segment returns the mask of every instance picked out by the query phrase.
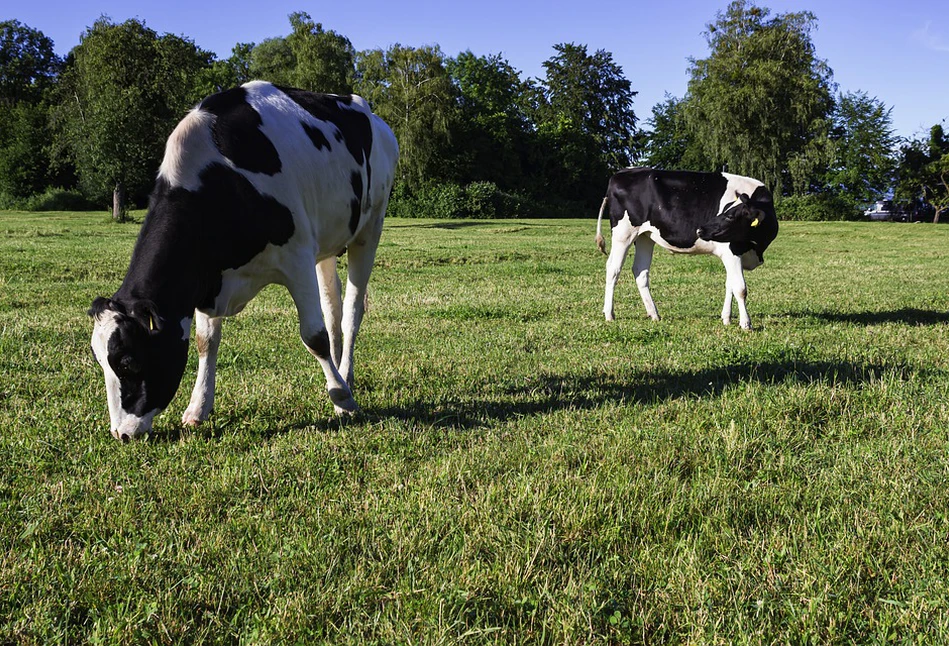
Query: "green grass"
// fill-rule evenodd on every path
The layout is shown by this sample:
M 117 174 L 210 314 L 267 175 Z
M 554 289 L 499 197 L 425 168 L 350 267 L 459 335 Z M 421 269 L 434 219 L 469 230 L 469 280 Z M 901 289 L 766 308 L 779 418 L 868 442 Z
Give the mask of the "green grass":
M 753 333 L 719 323 L 725 273 L 716 259 L 656 256 L 651 277 L 662 323 L 648 321 L 628 272 L 619 283 L 616 323 L 602 321 L 603 258 L 594 249 L 594 220 L 471 222 L 389 220 L 380 249 L 357 351 L 355 396 L 364 411 L 350 422 L 334 417 L 321 372 L 299 341 L 294 310 L 285 290 L 271 286 L 224 327 L 215 414 L 207 425 L 191 432 L 178 426 L 196 371 L 193 349 L 183 385 L 150 440 L 123 445 L 110 438 L 102 375 L 89 350 L 91 324 L 85 312 L 94 297 L 114 293 L 124 274 L 138 226 L 110 224 L 103 215 L 3 213 L 0 220 L 0 644 L 257 643 L 443 644 L 464 643 L 946 643 L 949 632 L 949 227 L 879 223 L 785 223 L 762 268 L 748 274 Z

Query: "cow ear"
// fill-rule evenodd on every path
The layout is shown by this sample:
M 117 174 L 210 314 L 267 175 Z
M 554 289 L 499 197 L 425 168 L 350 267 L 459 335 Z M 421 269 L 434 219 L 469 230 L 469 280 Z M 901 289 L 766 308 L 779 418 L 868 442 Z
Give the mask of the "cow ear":
M 94 299 L 87 313 L 89 316 L 97 319 L 105 310 L 116 310 L 115 302 L 108 298 L 100 296 Z
M 750 199 L 748 195 L 740 192 L 736 190 L 736 196 L 743 204 L 747 205 L 750 201 Z
M 142 300 L 134 303 L 130 310 L 130 315 L 150 334 L 156 334 L 162 330 L 162 323 L 157 311 L 157 307 L 150 301 Z

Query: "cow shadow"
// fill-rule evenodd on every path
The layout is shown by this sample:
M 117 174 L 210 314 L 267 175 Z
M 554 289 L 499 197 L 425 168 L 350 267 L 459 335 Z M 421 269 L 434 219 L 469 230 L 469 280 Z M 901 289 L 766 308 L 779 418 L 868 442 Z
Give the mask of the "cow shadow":
M 746 362 L 692 371 L 650 371 L 629 369 L 618 375 L 614 373 L 570 374 L 541 374 L 508 386 L 495 398 L 456 398 L 433 407 L 430 402 L 418 400 L 392 407 L 374 408 L 366 413 L 376 422 L 388 418 L 411 419 L 421 424 L 438 428 L 460 430 L 483 428 L 508 419 L 541 415 L 563 410 L 592 410 L 609 403 L 654 405 L 677 399 L 714 398 L 731 386 L 743 383 L 757 383 L 769 385 L 793 383 L 809 384 L 817 382 L 839 385 L 862 384 L 877 380 L 883 375 L 897 371 L 902 374 L 919 373 L 918 369 L 905 365 L 825 361 L 805 362 L 790 359 L 768 362 Z M 480 392 L 474 385 L 469 392 Z
M 833 322 L 839 322 L 865 326 L 889 323 L 897 323 L 912 326 L 929 326 L 949 323 L 949 312 L 945 311 L 927 310 L 915 308 L 902 308 L 897 310 L 881 311 L 869 311 L 845 313 L 829 311 L 812 313 L 807 314 L 824 321 Z

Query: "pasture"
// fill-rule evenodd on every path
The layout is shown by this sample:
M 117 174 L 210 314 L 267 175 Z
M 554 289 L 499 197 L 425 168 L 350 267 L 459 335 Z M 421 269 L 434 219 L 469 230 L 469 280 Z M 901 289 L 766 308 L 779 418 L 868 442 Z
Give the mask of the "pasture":
M 747 274 L 753 332 L 720 325 L 725 272 L 716 258 L 655 255 L 651 285 L 663 322 L 647 320 L 627 265 L 617 291 L 617 322 L 608 325 L 601 314 L 605 258 L 594 249 L 595 220 L 387 221 L 370 287 L 370 308 L 357 343 L 355 396 L 363 411 L 351 421 L 334 418 L 321 371 L 297 338 L 297 318 L 286 290 L 272 285 L 223 328 L 215 412 L 207 426 L 185 431 L 178 424 L 196 374 L 193 346 L 183 384 L 149 440 L 123 445 L 110 438 L 103 378 L 88 346 L 92 325 L 85 312 L 96 295 L 111 295 L 123 280 L 138 224 L 111 224 L 104 215 L 5 213 L 0 221 L 0 644 L 100 643 L 601 644 L 676 643 L 945 643 L 949 632 L 949 227 L 883 223 L 784 223 L 761 268 Z

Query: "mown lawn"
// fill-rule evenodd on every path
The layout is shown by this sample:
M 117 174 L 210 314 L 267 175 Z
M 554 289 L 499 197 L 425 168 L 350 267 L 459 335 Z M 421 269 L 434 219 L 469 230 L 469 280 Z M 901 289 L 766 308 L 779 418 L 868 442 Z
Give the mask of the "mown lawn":
M 349 422 L 334 418 L 321 372 L 297 337 L 294 309 L 284 289 L 271 286 L 224 327 L 215 413 L 207 426 L 189 432 L 178 425 L 195 376 L 194 351 L 177 397 L 149 440 L 122 446 L 109 436 L 104 384 L 88 346 L 92 325 L 85 312 L 94 297 L 113 293 L 123 278 L 138 226 L 110 224 L 104 215 L 3 213 L 0 221 L 0 644 L 262 643 L 437 644 L 466 643 L 946 643 L 949 632 L 949 227 L 882 223 L 784 223 L 763 267 L 748 275 L 753 333 L 719 323 L 725 273 L 716 259 L 656 255 L 652 287 L 663 322 L 648 321 L 628 272 L 617 289 L 617 322 L 607 325 L 601 314 L 605 258 L 594 249 L 595 221 L 388 221 L 370 288 L 370 309 L 357 346 L 356 397 L 364 411 Z

